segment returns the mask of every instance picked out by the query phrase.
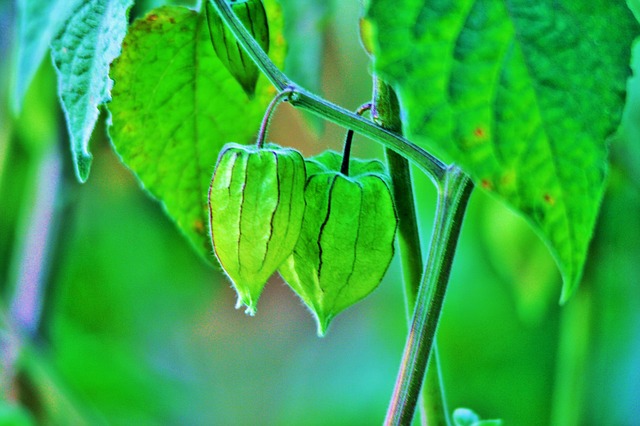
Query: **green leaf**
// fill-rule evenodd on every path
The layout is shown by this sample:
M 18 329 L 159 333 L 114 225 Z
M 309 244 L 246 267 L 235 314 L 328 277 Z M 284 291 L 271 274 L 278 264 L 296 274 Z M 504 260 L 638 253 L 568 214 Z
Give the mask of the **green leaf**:
M 477 185 L 493 193 L 525 217 L 548 245 L 563 276 L 562 302 L 567 299 L 579 284 L 602 197 L 607 165 L 606 138 L 616 129 L 624 101 L 625 84 L 629 71 L 629 47 L 639 28 L 624 2 L 592 2 L 585 0 L 559 3 L 549 0 L 533 3 L 526 1 L 463 0 L 428 2 L 413 0 L 370 0 L 368 16 L 374 30 L 375 70 L 397 88 L 406 120 L 406 130 L 409 137 L 447 160 L 456 162 L 471 176 Z
M 19 0 L 17 4 L 19 21 L 18 28 L 17 59 L 15 63 L 15 78 L 12 105 L 15 113 L 20 112 L 23 99 L 30 84 L 49 47 L 52 38 L 59 30 L 76 5 L 81 3 L 80 0 Z
M 88 148 L 91 135 L 99 114 L 98 106 L 109 100 L 110 81 L 108 77 L 110 63 L 119 55 L 121 43 L 127 31 L 127 11 L 134 1 L 130 0 L 91 0 L 77 5 L 63 28 L 52 41 L 52 56 L 58 72 L 58 87 L 69 130 L 75 170 L 79 181 L 84 182 L 88 178 L 92 157 Z
M 211 45 L 205 15 L 183 7 L 162 7 L 151 12 L 144 18 L 133 23 L 123 43 L 122 55 L 112 64 L 111 76 L 114 81 L 112 100 L 108 105 L 111 116 L 109 132 L 115 147 L 125 164 L 132 169 L 146 189 L 163 204 L 166 211 L 200 254 L 215 265 L 208 233 L 207 192 L 219 151 L 226 142 L 248 143 L 257 130 L 264 110 L 275 92 L 264 77 L 260 78 L 253 100 L 249 100 L 242 88 L 217 58 Z M 266 6 L 271 28 L 271 55 L 276 64 L 282 64 L 284 54 L 280 12 L 273 1 L 266 1 Z

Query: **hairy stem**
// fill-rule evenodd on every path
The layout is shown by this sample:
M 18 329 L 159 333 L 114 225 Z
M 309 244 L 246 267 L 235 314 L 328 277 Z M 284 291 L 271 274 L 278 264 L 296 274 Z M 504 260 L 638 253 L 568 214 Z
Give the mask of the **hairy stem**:
M 463 218 L 473 185 L 467 176 L 453 165 L 447 170 L 443 184 L 439 187 L 434 229 L 427 261 L 418 294 L 412 323 L 405 347 L 397 381 L 385 421 L 385 425 L 409 425 L 413 417 L 427 367 L 439 320 Z
M 288 100 L 288 98 L 292 93 L 290 89 L 286 88 L 274 97 L 268 106 L 263 117 L 259 131 L 256 144 L 258 148 L 263 148 L 267 133 L 269 125 L 271 121 L 273 114 L 275 110 L 279 104 Z
M 392 150 L 386 148 L 385 153 L 392 181 L 394 200 L 399 219 L 398 240 L 402 264 L 402 271 L 404 276 L 405 298 L 408 319 L 410 317 L 414 308 L 423 268 L 423 262 L 419 231 L 418 227 L 412 182 L 409 162 L 403 157 Z M 375 123 L 397 134 L 402 135 L 402 123 L 400 119 L 400 109 L 397 97 L 393 89 L 374 75 L 374 107 L 372 111 L 372 116 Z
M 442 180 L 446 170 L 446 165 L 423 149 L 404 138 L 377 125 L 372 122 L 305 90 L 291 81 L 284 73 L 277 68 L 258 44 L 244 27 L 225 0 L 212 0 L 212 4 L 216 8 L 222 19 L 232 32 L 242 47 L 254 61 L 260 69 L 278 90 L 290 89 L 292 93 L 290 100 L 291 104 L 309 111 L 323 118 L 346 128 L 351 129 L 389 148 L 418 165 L 430 178 L 437 186 Z
M 448 408 L 441 368 L 437 339 L 434 337 L 433 345 L 427 368 L 425 379 L 422 389 L 422 405 L 424 412 L 423 424 L 431 426 L 451 426 L 450 414 Z
M 392 181 L 394 201 L 399 218 L 398 237 L 399 252 L 401 260 L 404 288 L 407 321 L 411 326 L 411 316 L 414 310 L 423 269 L 423 263 L 420 234 L 418 225 L 413 186 L 409 162 L 404 158 L 388 148 L 385 153 Z M 449 424 L 443 385 L 441 379 L 439 359 L 437 355 L 437 345 L 434 341 L 434 356 L 428 366 L 426 379 L 422 394 L 421 412 L 423 419 L 422 423 L 436 426 Z M 373 120 L 379 125 L 398 134 L 402 134 L 402 123 L 400 117 L 400 108 L 397 96 L 392 88 L 378 77 L 374 76 L 374 107 L 372 112 Z

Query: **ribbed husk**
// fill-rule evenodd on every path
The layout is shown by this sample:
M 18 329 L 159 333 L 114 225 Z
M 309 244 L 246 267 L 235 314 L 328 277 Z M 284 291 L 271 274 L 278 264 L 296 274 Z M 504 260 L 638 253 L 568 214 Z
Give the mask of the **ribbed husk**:
M 349 177 L 327 167 L 335 168 L 339 164 L 334 157 L 338 154 L 327 154 L 308 163 L 308 169 L 316 172 L 308 177 L 305 192 L 306 207 L 300 236 L 293 252 L 280 267 L 279 271 L 283 278 L 300 297 L 316 317 L 319 335 L 324 335 L 332 319 L 340 312 L 367 296 L 379 285 L 393 257 L 397 218 L 389 185 L 385 176 L 379 172 L 384 169 L 380 162 L 358 162 L 351 169 L 357 174 Z
M 231 280 L 238 294 L 238 306 L 246 305 L 248 314 L 255 314 L 257 301 L 268 279 L 291 253 L 299 237 L 305 208 L 304 191 L 306 176 L 304 159 L 297 151 L 270 144 L 263 148 L 229 143 L 220 153 L 209 191 L 210 229 L 215 254 L 224 270 Z

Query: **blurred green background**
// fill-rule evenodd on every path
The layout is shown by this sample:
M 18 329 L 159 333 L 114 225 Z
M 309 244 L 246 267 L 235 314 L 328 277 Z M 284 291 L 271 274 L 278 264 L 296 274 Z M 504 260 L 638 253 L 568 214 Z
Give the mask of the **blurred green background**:
M 202 262 L 156 203 L 147 196 L 108 144 L 103 119 L 97 126 L 92 144 L 95 160 L 88 183 L 80 185 L 73 175 L 65 124 L 56 93 L 55 76 L 48 56 L 30 88 L 22 113 L 16 118 L 9 108 L 15 42 L 16 8 L 12 1 L 0 1 L 0 365 L 0 424 L 365 425 L 381 423 L 392 390 L 407 330 L 398 258 L 375 294 L 338 317 L 324 339 L 316 338 L 313 318 L 278 276 L 265 289 L 255 318 L 234 309 L 235 295 L 227 280 Z M 524 222 L 480 189 L 473 194 L 456 258 L 438 337 L 449 408 L 470 407 L 486 418 L 501 418 L 509 425 L 640 425 L 640 116 L 640 82 L 633 80 L 623 125 L 612 143 L 609 184 L 581 290 L 563 307 L 558 306 L 561 280 L 549 253 Z M 316 9 L 286 0 L 284 13 L 304 13 L 305 19 L 287 27 L 289 34 L 306 34 L 308 61 L 320 61 L 320 66 L 302 73 L 293 62 L 286 63 L 298 79 L 338 104 L 352 109 L 371 98 L 369 62 L 358 42 L 359 1 L 330 3 Z M 270 138 L 310 155 L 342 144 L 343 130 L 317 121 L 283 105 L 274 120 Z M 428 243 L 435 193 L 429 180 L 414 172 L 425 249 Z M 358 157 L 380 157 L 382 150 L 370 141 L 356 138 L 354 149 Z M 136 2 L 133 16 L 164 2 L 148 0 Z M 291 44 L 292 55 L 302 47 Z

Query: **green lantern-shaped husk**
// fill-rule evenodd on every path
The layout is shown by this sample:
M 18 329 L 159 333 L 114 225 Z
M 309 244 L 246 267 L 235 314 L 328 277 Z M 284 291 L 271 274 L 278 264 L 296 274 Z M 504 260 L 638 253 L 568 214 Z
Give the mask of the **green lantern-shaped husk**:
M 394 239 L 397 226 L 397 218 L 384 167 L 379 161 L 352 160 L 350 177 L 340 172 L 340 154 L 329 151 L 307 162 L 308 177 L 305 192 L 306 207 L 300 237 L 291 256 L 280 266 L 279 271 L 283 278 L 302 299 L 316 317 L 319 336 L 324 335 L 331 321 L 337 314 L 365 297 L 379 285 L 392 259 L 394 252 Z
M 259 74 L 258 67 L 238 43 L 234 35 L 225 25 L 209 0 L 206 0 L 206 10 L 210 35 L 213 47 L 220 61 L 240 84 L 249 98 L 253 98 Z M 269 52 L 269 29 L 266 11 L 261 0 L 232 0 L 229 5 L 239 19 L 265 52 Z
M 305 207 L 304 190 L 306 175 L 304 159 L 298 151 L 269 144 L 263 148 L 228 143 L 220 153 L 209 191 L 210 228 L 215 255 L 224 270 L 231 279 L 238 294 L 238 307 L 246 304 L 248 314 L 255 314 L 257 301 L 266 282 L 293 250 L 300 232 Z

